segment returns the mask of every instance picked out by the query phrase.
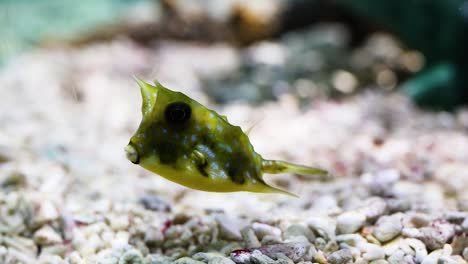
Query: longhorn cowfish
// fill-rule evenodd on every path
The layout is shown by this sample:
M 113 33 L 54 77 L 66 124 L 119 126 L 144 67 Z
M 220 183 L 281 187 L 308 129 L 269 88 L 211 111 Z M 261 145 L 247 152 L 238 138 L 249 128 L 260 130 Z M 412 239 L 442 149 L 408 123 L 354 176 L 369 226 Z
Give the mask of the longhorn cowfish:
M 228 122 L 227 118 L 204 106 L 181 92 L 173 91 L 156 82 L 152 85 L 135 78 L 140 88 L 143 101 L 142 106 L 142 120 L 136 132 L 131 138 L 125 149 L 127 158 L 134 163 L 169 180 L 193 189 L 214 192 L 230 192 L 245 191 L 263 193 L 278 193 L 295 195 L 267 184 L 263 179 L 263 174 L 292 173 L 311 175 L 317 175 L 324 179 L 328 175 L 325 170 L 290 163 L 278 160 L 267 160 L 255 151 L 246 133 L 238 126 L 233 125 Z

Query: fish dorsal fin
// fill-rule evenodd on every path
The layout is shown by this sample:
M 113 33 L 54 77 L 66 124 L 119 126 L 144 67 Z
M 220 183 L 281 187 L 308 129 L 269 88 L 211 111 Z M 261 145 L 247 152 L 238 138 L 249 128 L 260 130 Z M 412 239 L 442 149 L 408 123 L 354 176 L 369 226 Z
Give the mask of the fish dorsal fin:
M 252 131 L 261 121 L 262 120 L 256 120 L 258 121 L 254 121 L 256 122 L 248 128 L 245 132 L 246 135 L 249 135 Z
M 154 80 L 153 83 L 154 83 L 156 87 L 161 88 L 165 88 L 158 80 Z

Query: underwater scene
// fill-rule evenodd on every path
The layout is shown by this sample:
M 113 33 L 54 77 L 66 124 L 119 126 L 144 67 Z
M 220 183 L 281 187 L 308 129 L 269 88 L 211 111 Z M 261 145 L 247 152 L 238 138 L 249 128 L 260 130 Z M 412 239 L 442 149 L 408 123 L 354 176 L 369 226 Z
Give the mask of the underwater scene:
M 404 0 L 383 1 L 361 0 L 100 0 L 0 0 L 0 264 L 204 264 L 399 264 L 468 264 L 468 0 Z

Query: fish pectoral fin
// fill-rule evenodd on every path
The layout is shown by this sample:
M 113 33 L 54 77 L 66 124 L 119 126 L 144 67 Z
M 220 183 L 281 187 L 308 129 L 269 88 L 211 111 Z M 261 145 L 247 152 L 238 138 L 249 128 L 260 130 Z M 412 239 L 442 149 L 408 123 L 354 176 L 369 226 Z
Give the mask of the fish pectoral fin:
M 190 157 L 195 163 L 198 171 L 204 176 L 208 177 L 209 176 L 207 171 L 206 170 L 207 161 L 205 155 L 201 152 L 200 151 L 195 149 L 191 154 Z
M 207 161 L 206 162 L 206 158 L 204 154 L 198 150 L 194 150 L 191 154 L 192 161 L 193 159 L 197 164 L 202 165 L 206 165 Z
M 285 161 L 273 160 L 264 160 L 262 163 L 263 172 L 272 174 L 283 173 L 294 173 L 304 175 L 313 175 L 317 177 L 317 179 L 322 181 L 331 179 L 331 175 L 325 170 L 319 168 L 311 167 L 290 163 Z

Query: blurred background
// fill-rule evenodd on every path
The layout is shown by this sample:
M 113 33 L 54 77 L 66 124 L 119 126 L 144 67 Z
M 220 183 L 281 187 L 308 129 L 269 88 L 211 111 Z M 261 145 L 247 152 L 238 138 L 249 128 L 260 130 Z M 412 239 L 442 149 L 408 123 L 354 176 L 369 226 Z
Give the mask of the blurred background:
M 195 56 L 188 46 L 196 46 L 202 49 L 217 44 L 232 54 L 214 58 L 227 69 L 216 72 L 196 73 L 194 77 L 200 80 L 204 90 L 218 102 L 223 103 L 233 100 L 244 100 L 250 102 L 258 102 L 277 99 L 281 93 L 292 93 L 307 101 L 321 96 L 337 98 L 358 93 L 366 89 L 377 89 L 383 92 L 401 90 L 420 105 L 434 109 L 451 110 L 467 101 L 465 73 L 467 57 L 464 48 L 467 42 L 468 4 L 463 0 L 439 1 L 413 1 L 378 4 L 367 1 L 356 3 L 347 0 L 275 1 L 262 0 L 251 3 L 234 0 L 222 1 L 185 1 L 115 0 L 71 2 L 67 1 L 55 1 L 1 0 L 0 5 L 0 18 L 2 42 L 0 46 L 0 66 L 28 51 L 40 49 L 52 50 L 82 47 L 95 44 L 130 43 L 137 48 L 154 51 L 169 41 L 174 49 L 171 53 L 189 52 L 179 57 Z M 146 65 L 145 69 L 132 69 L 137 73 L 165 66 L 153 62 L 153 67 Z M 210 64 L 199 62 L 191 62 L 197 64 Z
M 156 252 L 172 260 L 198 252 L 192 246 L 202 242 L 173 242 L 172 238 L 156 236 L 172 226 L 184 226 L 191 219 L 211 219 L 239 238 L 237 226 L 219 224 L 219 214 L 247 224 L 258 221 L 282 228 L 321 215 L 333 216 L 377 201 L 388 205 L 386 214 L 411 211 L 426 214 L 426 225 L 448 211 L 466 212 L 468 208 L 468 109 L 468 0 L 394 0 L 390 1 L 352 0 L 101 0 L 0 0 L 0 224 L 0 237 L 13 237 L 19 241 L 0 242 L 0 263 L 34 263 L 37 258 L 49 263 L 73 258 L 94 261 L 132 252 L 141 257 Z M 151 174 L 127 161 L 123 149 L 139 124 L 141 98 L 133 74 L 148 82 L 157 80 L 170 89 L 181 91 L 229 118 L 230 122 L 247 129 L 254 126 L 249 135 L 256 150 L 266 158 L 280 159 L 323 167 L 337 177 L 333 182 L 319 183 L 298 175 L 267 176 L 267 180 L 302 197 L 297 199 L 275 195 L 258 195 L 242 193 L 218 194 L 190 190 Z M 191 238 L 183 229 L 173 229 L 175 238 L 182 233 Z M 457 244 L 453 254 L 462 254 L 464 248 Z

